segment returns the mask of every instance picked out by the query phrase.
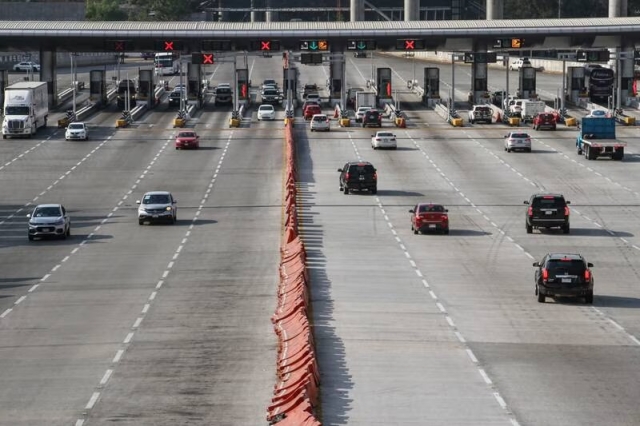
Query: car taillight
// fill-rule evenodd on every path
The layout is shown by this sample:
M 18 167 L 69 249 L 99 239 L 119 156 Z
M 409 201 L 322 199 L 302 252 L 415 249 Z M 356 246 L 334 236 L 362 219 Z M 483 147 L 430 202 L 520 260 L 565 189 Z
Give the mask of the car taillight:
M 548 271 L 545 267 L 543 270 L 542 268 L 542 278 L 544 281 L 548 280 Z
M 448 221 L 448 216 L 446 215 L 442 215 L 441 217 L 442 221 Z
M 564 210 L 564 214 L 565 216 L 569 216 L 570 214 L 570 210 L 568 206 L 565 206 Z
M 532 139 L 528 138 L 527 137 L 526 142 L 531 142 L 531 140 Z
M 345 179 L 348 180 L 349 180 L 350 176 L 350 174 L 348 173 L 345 174 Z
M 528 214 L 529 216 L 533 216 L 533 211 L 532 206 L 529 206 L 528 209 Z
M 590 275 L 591 277 L 590 269 L 589 271 L 588 269 L 584 271 L 584 279 L 587 281 L 591 280 L 590 279 Z
M 373 174 L 373 179 L 376 180 L 377 180 L 377 172 Z
M 381 141 L 381 138 L 376 138 L 376 141 Z

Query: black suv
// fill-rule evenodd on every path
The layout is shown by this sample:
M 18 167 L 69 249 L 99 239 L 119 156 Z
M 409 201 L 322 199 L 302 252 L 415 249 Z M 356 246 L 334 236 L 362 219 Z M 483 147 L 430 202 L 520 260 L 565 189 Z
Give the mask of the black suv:
M 180 106 L 181 95 L 181 91 L 177 90 L 170 93 L 169 98 L 169 106 Z
M 549 253 L 539 262 L 534 262 L 532 266 L 537 267 L 535 274 L 535 293 L 540 303 L 545 303 L 545 297 L 552 297 L 561 296 L 583 298 L 587 304 L 593 303 L 593 295 L 594 279 L 590 269 L 594 265 L 591 263 L 587 263 L 583 257 L 579 254 Z
M 568 206 L 570 202 L 565 200 L 562 194 L 535 194 L 530 197 L 529 201 L 524 201 L 524 204 L 529 205 L 526 214 L 525 222 L 527 233 L 532 233 L 534 228 L 558 228 L 562 229 L 564 234 L 570 234 L 570 223 L 569 219 L 570 211 Z
M 377 194 L 377 172 L 374 166 L 368 162 L 348 162 L 342 168 L 337 170 L 340 172 L 339 183 L 339 189 L 344 192 L 345 195 L 348 195 L 350 191 L 358 190 L 359 191 L 366 190 L 373 194 Z
M 365 114 L 362 120 L 362 127 L 364 128 L 368 126 L 382 127 L 382 114 L 377 110 L 373 109 L 365 112 Z

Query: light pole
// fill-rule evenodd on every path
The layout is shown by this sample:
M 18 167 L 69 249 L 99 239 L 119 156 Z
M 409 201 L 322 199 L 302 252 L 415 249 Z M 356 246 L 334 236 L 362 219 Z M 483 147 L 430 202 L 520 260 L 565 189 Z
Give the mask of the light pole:
M 73 115 L 75 118 L 76 112 L 76 91 L 77 85 L 74 75 L 75 77 L 74 68 L 74 61 L 73 59 L 74 55 L 71 51 L 70 54 L 70 64 L 71 68 L 70 72 L 72 80 L 71 85 L 72 83 L 72 107 Z

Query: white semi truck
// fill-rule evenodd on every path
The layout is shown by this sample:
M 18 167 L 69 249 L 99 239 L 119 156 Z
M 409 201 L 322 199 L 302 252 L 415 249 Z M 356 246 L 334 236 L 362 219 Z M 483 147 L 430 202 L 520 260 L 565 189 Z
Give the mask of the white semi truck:
M 41 127 L 46 127 L 49 112 L 48 101 L 47 82 L 17 82 L 5 88 L 4 97 L 2 133 L 4 140 L 9 136 L 26 137 L 31 138 L 37 131 Z

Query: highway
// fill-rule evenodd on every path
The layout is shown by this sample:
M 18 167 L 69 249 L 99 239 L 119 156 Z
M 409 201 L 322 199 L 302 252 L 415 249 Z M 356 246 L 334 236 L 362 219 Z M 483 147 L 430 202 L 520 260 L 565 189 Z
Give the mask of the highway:
M 639 423 L 640 291 L 638 284 L 640 245 L 640 185 L 634 177 L 640 158 L 640 146 L 633 128 L 618 128 L 620 138 L 629 144 L 624 162 L 586 161 L 574 151 L 575 129 L 533 132 L 533 153 L 505 153 L 501 147 L 508 127 L 488 124 L 454 129 L 416 102 L 416 95 L 399 95 L 411 114 L 407 129 L 393 128 L 400 143 L 397 151 L 373 151 L 369 146 L 372 129 L 333 127 L 330 133 L 311 133 L 306 122 L 296 119 L 302 229 L 311 280 L 314 332 L 320 365 L 323 425 L 635 425 Z M 175 109 L 164 103 L 125 130 L 113 128 L 120 114 L 113 105 L 88 119 L 92 138 L 87 142 L 65 142 L 61 131 L 51 126 L 33 139 L 6 139 L 0 145 L 0 342 L 0 425 L 174 425 L 178 424 L 263 425 L 275 381 L 276 338 L 270 321 L 275 305 L 282 217 L 283 121 L 258 122 L 252 107 L 238 130 L 227 127 L 231 108 L 207 106 L 189 122 L 202 137 L 201 151 L 173 150 Z M 532 263 L 549 251 L 581 252 L 594 264 L 595 298 L 593 307 L 570 300 L 535 301 Z M 552 232 L 525 234 L 523 201 L 536 191 L 558 191 L 572 202 L 571 235 Z M 27 241 L 27 213 L 36 203 L 63 202 L 72 219 L 72 237 L 65 241 Z M 170 190 L 178 200 L 178 224 L 138 226 L 135 202 L 145 191 Z M 451 235 L 413 235 L 408 210 L 421 201 L 441 202 L 450 210 Z M 378 195 L 338 192 L 338 168 L 355 158 L 371 161 L 378 169 Z M 281 58 L 249 58 L 250 77 L 255 87 L 265 78 L 281 79 Z M 393 67 L 395 88 L 413 76 L 411 61 L 384 57 L 374 63 Z M 361 86 L 370 74 L 370 61 L 348 58 L 347 81 Z M 328 67 L 301 65 L 300 85 L 311 81 L 323 86 L 328 76 Z M 233 64 L 223 63 L 205 70 L 212 84 L 233 81 Z M 462 70 L 455 75 L 462 91 L 466 80 Z M 553 74 L 543 90 L 554 92 Z

